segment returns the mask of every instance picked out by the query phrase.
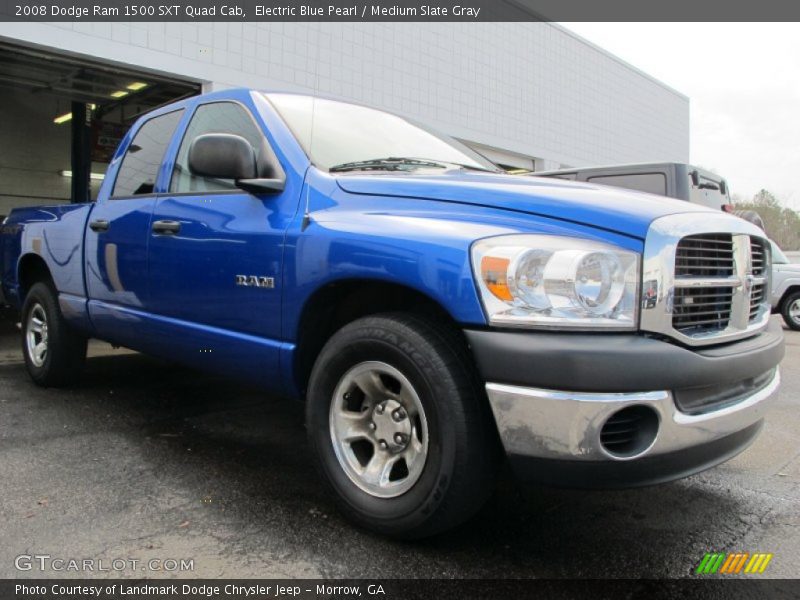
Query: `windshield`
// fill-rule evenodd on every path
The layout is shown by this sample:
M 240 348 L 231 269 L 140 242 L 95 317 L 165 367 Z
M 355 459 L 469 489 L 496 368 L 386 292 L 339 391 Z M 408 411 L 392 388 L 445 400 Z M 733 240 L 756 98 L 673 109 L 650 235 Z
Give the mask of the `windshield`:
M 437 162 L 474 169 L 498 171 L 497 167 L 463 144 L 445 135 L 433 131 L 399 116 L 368 107 L 338 101 L 293 94 L 266 94 L 268 98 L 292 131 L 310 159 L 317 167 L 326 170 L 348 164 L 352 171 L 352 163 L 371 163 L 367 167 L 374 169 L 388 164 L 387 170 L 397 170 L 397 159 L 415 159 L 402 163 L 408 168 L 443 168 Z
M 789 264 L 790 262 L 788 258 L 774 241 L 770 240 L 771 247 L 772 251 L 772 260 L 773 264 Z

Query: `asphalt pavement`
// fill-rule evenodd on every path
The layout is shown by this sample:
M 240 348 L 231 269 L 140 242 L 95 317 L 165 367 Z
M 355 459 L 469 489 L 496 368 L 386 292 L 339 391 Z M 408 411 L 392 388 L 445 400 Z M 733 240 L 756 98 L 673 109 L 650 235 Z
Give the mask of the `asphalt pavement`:
M 787 354 L 782 366 L 783 387 L 760 438 L 744 454 L 708 472 L 670 484 L 635 490 L 596 492 L 544 489 L 520 490 L 506 472 L 495 495 L 478 516 L 456 530 L 422 542 L 399 543 L 359 530 L 343 519 L 320 484 L 305 443 L 302 406 L 226 380 L 92 341 L 83 385 L 67 391 L 34 387 L 24 369 L 17 331 L 6 320 L 0 328 L 0 577 L 79 577 L 93 574 L 53 569 L 53 559 L 94 560 L 95 576 L 169 576 L 210 578 L 289 577 L 452 578 L 499 577 L 686 577 L 707 551 L 771 552 L 775 555 L 763 577 L 800 577 L 800 333 L 786 330 Z

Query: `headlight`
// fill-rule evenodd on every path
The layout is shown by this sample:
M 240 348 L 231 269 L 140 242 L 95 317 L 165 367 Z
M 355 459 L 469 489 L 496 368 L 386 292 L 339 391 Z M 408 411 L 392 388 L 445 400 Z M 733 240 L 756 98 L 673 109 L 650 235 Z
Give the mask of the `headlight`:
M 608 328 L 631 331 L 637 327 L 639 278 L 639 254 L 607 244 L 574 238 L 546 235 L 510 235 L 480 240 L 472 247 L 472 265 L 490 323 L 497 325 L 561 328 Z

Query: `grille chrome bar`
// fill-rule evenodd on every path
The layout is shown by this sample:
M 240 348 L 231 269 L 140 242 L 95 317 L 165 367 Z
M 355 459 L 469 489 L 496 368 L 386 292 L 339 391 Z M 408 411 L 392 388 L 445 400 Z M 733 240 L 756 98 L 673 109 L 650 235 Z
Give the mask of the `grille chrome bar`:
M 740 287 L 744 284 L 740 279 L 734 278 L 690 278 L 680 277 L 675 279 L 675 286 L 682 288 L 695 288 L 718 287 L 728 287 L 735 288 Z
M 671 337 L 687 345 L 696 346 L 722 343 L 754 335 L 766 327 L 770 315 L 769 292 L 771 269 L 770 249 L 763 232 L 752 224 L 723 213 L 694 212 L 667 216 L 653 222 L 646 238 L 643 261 L 643 281 L 640 329 Z

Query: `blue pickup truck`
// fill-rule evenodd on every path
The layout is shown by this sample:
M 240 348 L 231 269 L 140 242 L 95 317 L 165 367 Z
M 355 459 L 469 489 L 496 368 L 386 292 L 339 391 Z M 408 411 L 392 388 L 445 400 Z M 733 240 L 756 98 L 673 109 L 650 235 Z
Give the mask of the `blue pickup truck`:
M 758 228 L 736 217 L 687 203 L 588 183 L 507 176 L 463 144 L 396 115 L 341 101 L 294 94 L 233 90 L 188 99 L 142 116 L 120 144 L 95 203 L 16 209 L 2 224 L 2 287 L 6 298 L 20 309 L 24 358 L 33 382 L 47 387 L 74 384 L 85 359 L 87 338 L 95 338 L 260 386 L 266 391 L 305 400 L 308 436 L 325 482 L 349 518 L 372 530 L 404 538 L 425 537 L 463 522 L 484 504 L 505 453 L 520 478 L 547 484 L 609 488 L 664 482 L 709 468 L 741 452 L 757 435 L 778 385 L 783 346 L 782 329 L 770 321 L 770 246 Z

